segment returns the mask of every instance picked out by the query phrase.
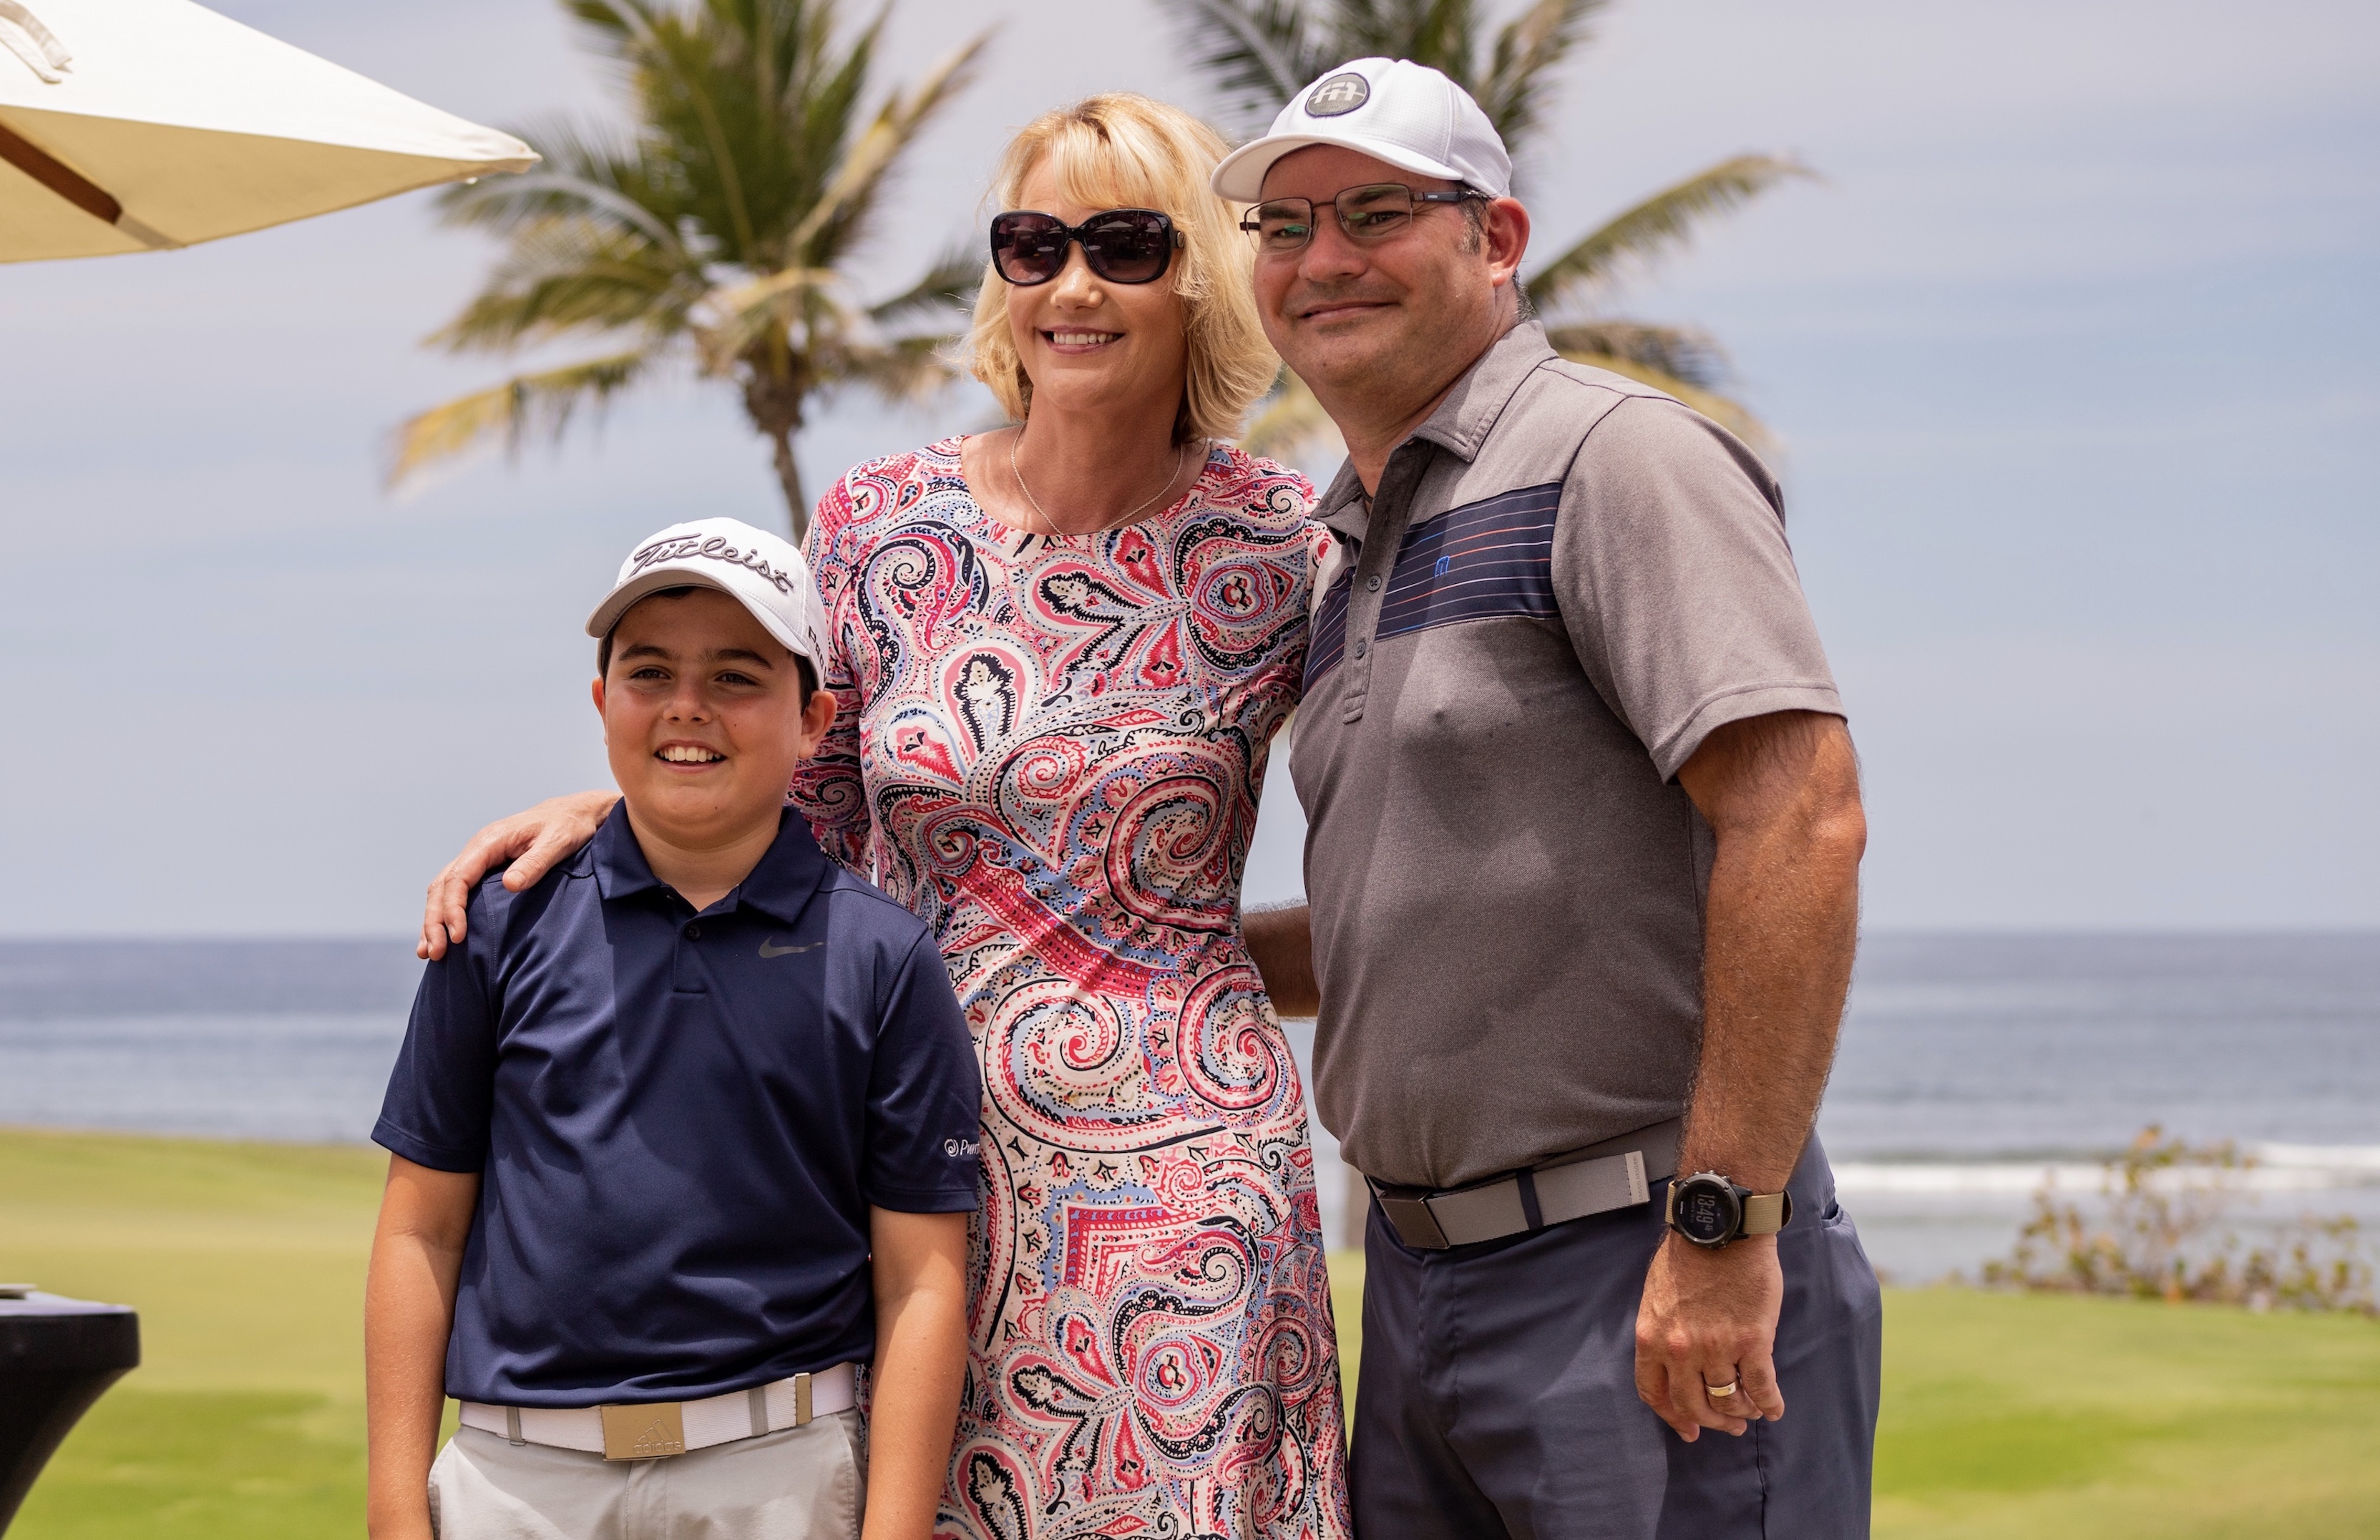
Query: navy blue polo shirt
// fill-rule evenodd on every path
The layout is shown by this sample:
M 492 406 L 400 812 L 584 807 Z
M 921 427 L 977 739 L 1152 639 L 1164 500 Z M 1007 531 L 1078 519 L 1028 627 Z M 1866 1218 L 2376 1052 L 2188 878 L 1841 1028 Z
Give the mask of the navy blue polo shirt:
M 373 1139 L 409 1161 L 483 1178 L 460 1276 L 445 1371 L 447 1393 L 468 1401 L 542 1408 L 704 1398 L 873 1355 L 868 1208 L 960 1213 L 976 1207 L 980 1085 L 974 1051 L 936 944 L 916 916 L 825 857 L 800 817 L 787 812 L 773 844 L 739 888 L 699 915 L 652 875 L 621 806 L 575 858 L 519 895 L 490 878 L 471 897 L 467 940 L 425 973 Z

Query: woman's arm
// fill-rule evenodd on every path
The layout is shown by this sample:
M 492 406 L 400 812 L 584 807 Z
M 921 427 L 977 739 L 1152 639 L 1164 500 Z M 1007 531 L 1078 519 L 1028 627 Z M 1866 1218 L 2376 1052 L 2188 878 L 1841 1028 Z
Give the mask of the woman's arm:
M 917 1214 L 870 1208 L 877 1330 L 863 1540 L 929 1540 L 948 1472 L 966 1356 L 966 1277 L 967 1214 Z
M 529 809 L 482 828 L 429 885 L 417 957 L 432 962 L 443 957 L 450 944 L 460 944 L 466 934 L 466 906 L 471 891 L 493 867 L 511 860 L 503 880 L 509 891 L 524 891 L 590 840 L 619 798 L 616 791 L 591 791 L 549 799 Z
M 393 1155 L 369 1267 L 364 1309 L 369 1451 L 368 1528 L 372 1540 L 431 1540 L 427 1484 L 444 1404 L 444 1364 L 461 1261 L 479 1193 L 480 1175 L 435 1170 Z

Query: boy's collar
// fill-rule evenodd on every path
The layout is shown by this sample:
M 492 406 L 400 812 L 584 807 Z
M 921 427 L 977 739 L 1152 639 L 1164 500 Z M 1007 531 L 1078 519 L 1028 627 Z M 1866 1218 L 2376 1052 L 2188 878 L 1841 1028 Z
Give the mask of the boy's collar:
M 750 906 L 787 925 L 795 924 L 827 874 L 828 862 L 804 819 L 790 806 L 781 811 L 778 835 L 752 870 L 728 896 L 735 906 Z M 625 799 L 617 804 L 585 849 L 585 859 L 605 901 L 625 899 L 648 891 L 662 891 L 629 824 Z

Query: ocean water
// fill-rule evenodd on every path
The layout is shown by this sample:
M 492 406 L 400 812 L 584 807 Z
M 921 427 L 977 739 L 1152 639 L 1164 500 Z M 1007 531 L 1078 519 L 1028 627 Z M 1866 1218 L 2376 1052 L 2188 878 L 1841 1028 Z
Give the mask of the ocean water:
M 1843 1194 L 1878 1266 L 1904 1280 L 1935 1277 L 2006 1253 L 2038 1186 L 2091 1192 L 2102 1159 L 2151 1122 L 2194 1140 L 2235 1140 L 2258 1164 L 2240 1180 L 2239 1221 L 2251 1232 L 2306 1215 L 2356 1214 L 2380 1242 L 2380 934 L 2234 936 L 1873 936 L 1864 940 L 1839 1062 L 1819 1122 Z M 419 968 L 404 942 L 0 941 L 0 1122 L 296 1140 L 363 1140 L 370 1133 Z M 1316 1130 L 1325 1221 L 1334 1238 L 1347 1234 L 1351 1184 L 1326 1131 Z M 1310 1044 L 1310 1024 L 1290 1024 L 1302 1060 Z

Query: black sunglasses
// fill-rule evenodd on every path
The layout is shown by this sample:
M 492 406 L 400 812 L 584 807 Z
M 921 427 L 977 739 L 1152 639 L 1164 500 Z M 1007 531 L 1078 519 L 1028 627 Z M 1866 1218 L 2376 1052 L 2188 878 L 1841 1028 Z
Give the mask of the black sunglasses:
M 1111 282 L 1132 285 L 1152 283 L 1168 270 L 1172 251 L 1184 241 L 1167 214 L 1145 209 L 1117 209 L 1095 214 L 1077 226 L 1069 226 L 1050 214 L 1028 211 L 1003 212 L 991 219 L 990 238 L 992 261 L 1001 277 L 1014 286 L 1033 286 L 1054 280 L 1064 269 L 1070 244 L 1079 244 L 1092 273 Z

